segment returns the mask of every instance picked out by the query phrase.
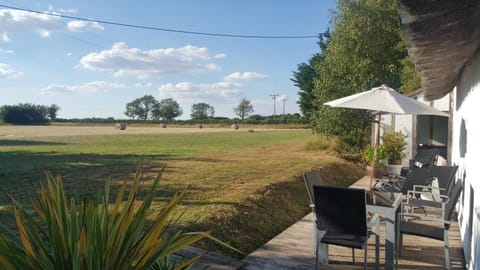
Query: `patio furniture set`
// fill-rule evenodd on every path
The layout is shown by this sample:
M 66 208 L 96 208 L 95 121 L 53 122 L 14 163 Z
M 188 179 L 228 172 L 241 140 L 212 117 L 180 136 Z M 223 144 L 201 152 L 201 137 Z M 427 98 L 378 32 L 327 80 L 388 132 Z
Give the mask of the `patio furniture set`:
M 313 251 L 315 255 L 315 269 L 319 268 L 321 264 L 328 264 L 328 245 L 334 245 L 352 248 L 353 261 L 355 262 L 354 249 L 364 249 L 364 270 L 367 266 L 367 241 L 370 236 L 375 235 L 375 268 L 379 269 L 380 215 L 385 222 L 385 269 L 391 269 L 398 268 L 398 258 L 402 254 L 403 235 L 413 235 L 438 240 L 444 243 L 445 268 L 450 269 L 448 234 L 454 213 L 455 206 L 463 189 L 463 183 L 461 179 L 456 179 L 457 166 L 436 166 L 438 152 L 431 150 L 421 150 L 410 163 L 407 174 L 403 176 L 392 175 L 387 179 L 379 179 L 371 190 L 328 186 L 323 183 L 320 169 L 304 173 L 304 179 L 314 215 L 314 234 Z

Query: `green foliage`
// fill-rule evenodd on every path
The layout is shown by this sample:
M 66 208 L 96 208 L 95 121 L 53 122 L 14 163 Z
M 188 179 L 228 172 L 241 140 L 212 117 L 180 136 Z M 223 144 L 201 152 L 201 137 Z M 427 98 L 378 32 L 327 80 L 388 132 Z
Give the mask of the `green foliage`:
M 254 110 L 250 100 L 243 98 L 240 102 L 236 108 L 234 108 L 234 111 L 239 118 L 243 121 L 245 117 L 246 117 L 252 113 L 254 112 Z
M 326 48 L 323 52 L 323 59 L 315 64 L 314 93 L 317 110 L 311 115 L 312 127 L 316 133 L 341 136 L 351 146 L 360 147 L 370 124 L 368 112 L 359 110 L 331 108 L 323 106 L 325 102 L 366 90 L 382 84 L 387 84 L 395 88 L 400 87 L 400 72 L 402 68 L 401 61 L 407 54 L 405 46 L 399 46 L 402 42 L 399 18 L 396 1 L 387 1 L 365 0 L 359 1 L 339 0 L 337 11 L 332 20 L 332 31 Z
M 207 232 L 188 233 L 167 230 L 172 222 L 172 213 L 184 193 L 175 195 L 163 208 L 155 210 L 158 214 L 152 223 L 146 221 L 160 181 L 160 174 L 140 201 L 142 172 L 138 170 L 130 186 L 127 180 L 123 181 L 113 204 L 110 206 L 110 182 L 107 182 L 101 201 L 85 201 L 77 202 L 74 198 L 68 199 L 65 194 L 61 177 L 46 173 L 47 186 L 41 186 L 39 200 L 33 200 L 34 215 L 26 211 L 12 198 L 11 198 L 19 239 L 13 239 L 0 234 L 0 264 L 9 269 L 149 269 L 159 261 L 205 237 L 212 238 Z M 182 269 L 198 260 L 201 257 L 195 257 L 177 265 L 176 269 Z
M 406 148 L 407 142 L 404 140 L 408 137 L 400 131 L 399 132 L 385 133 L 381 138 L 382 144 L 384 151 L 389 163 L 393 163 L 395 161 L 400 160 L 406 156 L 406 154 L 404 151 Z
M 209 117 L 213 117 L 215 112 L 214 107 L 208 104 L 204 103 L 194 103 L 191 108 L 191 118 L 195 120 L 203 120 Z
M 402 61 L 402 66 L 401 79 L 402 85 L 399 90 L 403 92 L 403 93 L 408 94 L 417 90 L 421 88 L 421 82 L 420 77 L 414 66 L 413 62 L 411 61 L 409 57 L 405 57 Z
M 293 77 L 291 80 L 294 84 L 299 90 L 298 92 L 299 98 L 297 102 L 302 113 L 307 119 L 309 118 L 311 113 L 316 109 L 315 102 L 314 103 L 315 98 L 313 90 L 314 90 L 315 65 L 319 63 L 323 60 L 323 52 L 326 48 L 328 43 L 328 39 L 330 35 L 329 29 L 326 32 L 319 35 L 319 41 L 318 43 L 321 50 L 320 53 L 316 53 L 310 58 L 308 63 L 302 63 L 298 65 L 297 70 L 293 72 Z
M 61 108 L 56 105 L 47 106 L 43 105 L 37 105 L 29 103 L 21 103 L 17 105 L 5 105 L 0 108 L 0 117 L 5 123 L 18 124 L 43 124 L 47 123 L 49 119 L 55 120 L 57 111 Z
M 373 161 L 374 166 L 379 167 L 385 167 L 385 163 L 388 157 L 384 147 L 383 145 L 380 145 L 375 148 L 370 145 L 366 145 L 368 146 L 364 149 L 363 158 L 363 159 L 367 165 L 371 165 Z
M 58 111 L 60 110 L 60 107 L 57 105 L 53 104 L 49 106 L 48 105 L 47 112 L 48 116 L 52 121 L 56 120 Z
M 154 119 L 155 115 L 154 116 L 154 111 L 158 110 L 159 102 L 151 95 L 146 95 L 136 99 L 126 104 L 126 108 L 125 115 L 131 118 L 136 119 L 145 120 L 150 119 Z
M 152 112 L 153 114 L 153 118 L 156 119 L 162 118 L 163 120 L 170 121 L 177 117 L 181 116 L 183 112 L 182 109 L 178 103 L 171 98 L 167 98 L 169 99 L 164 99 L 160 101 L 157 108 Z

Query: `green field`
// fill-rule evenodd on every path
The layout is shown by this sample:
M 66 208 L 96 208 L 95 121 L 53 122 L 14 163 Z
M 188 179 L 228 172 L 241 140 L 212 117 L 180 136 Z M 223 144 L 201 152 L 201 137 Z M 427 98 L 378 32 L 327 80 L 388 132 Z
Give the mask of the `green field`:
M 360 168 L 325 151 L 306 151 L 303 146 L 314 138 L 310 130 L 278 130 L 249 132 L 241 130 L 237 132 L 218 132 L 162 134 L 142 134 L 27 137 L 20 138 L 0 137 L 0 187 L 23 204 L 28 204 L 28 198 L 36 189 L 43 176 L 44 169 L 63 176 L 67 192 L 79 199 L 86 195 L 93 196 L 103 188 L 105 182 L 110 176 L 115 182 L 132 176 L 140 163 L 144 166 L 146 185 L 165 167 L 154 210 L 173 194 L 188 187 L 188 191 L 182 204 L 178 209 L 179 225 L 189 230 L 212 229 L 214 235 L 249 253 L 299 219 L 309 211 L 305 189 L 301 176 L 304 171 L 313 168 L 323 168 L 325 177 L 331 184 L 348 185 L 362 175 Z M 3 196 L 0 200 L 2 226 L 9 227 L 12 223 L 8 212 L 8 200 Z M 206 243 L 205 248 L 217 248 Z

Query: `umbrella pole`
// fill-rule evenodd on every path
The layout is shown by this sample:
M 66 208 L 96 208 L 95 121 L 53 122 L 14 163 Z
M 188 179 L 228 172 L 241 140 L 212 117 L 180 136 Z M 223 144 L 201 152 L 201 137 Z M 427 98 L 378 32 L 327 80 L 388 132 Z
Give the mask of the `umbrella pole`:
M 376 123 L 376 128 L 375 132 L 374 145 L 373 157 L 371 161 L 370 180 L 369 187 L 369 191 L 372 191 L 373 184 L 373 180 L 375 173 L 375 163 L 377 152 L 377 148 L 379 143 L 380 129 L 381 113 L 378 113 L 378 119 Z

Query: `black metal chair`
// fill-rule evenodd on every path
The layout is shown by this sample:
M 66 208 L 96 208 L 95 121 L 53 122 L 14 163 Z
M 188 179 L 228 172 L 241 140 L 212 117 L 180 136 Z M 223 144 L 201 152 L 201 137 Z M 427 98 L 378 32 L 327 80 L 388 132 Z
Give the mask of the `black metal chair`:
M 378 191 L 387 192 L 397 192 L 402 194 L 407 195 L 408 191 L 413 189 L 414 185 L 426 185 L 430 182 L 429 176 L 430 172 L 429 168 L 425 167 L 413 167 L 411 171 L 408 173 L 407 177 L 401 177 L 394 181 L 376 182 L 374 189 Z
M 409 166 L 408 170 L 410 171 L 414 168 L 417 167 L 422 168 L 426 168 L 428 172 L 428 177 L 430 178 L 433 176 L 437 162 L 439 153 L 439 149 L 421 149 L 423 150 L 418 150 L 414 158 L 409 161 Z
M 314 188 L 315 212 L 317 220 L 316 229 L 318 230 L 316 240 L 317 244 L 315 266 L 317 270 L 320 258 L 320 244 L 326 245 L 327 250 L 329 245 L 337 245 L 352 248 L 353 263 L 355 263 L 354 249 L 364 249 L 364 270 L 367 266 L 367 251 L 368 247 L 367 242 L 369 237 L 373 232 L 368 229 L 367 221 L 366 202 L 366 190 L 360 189 L 326 186 L 316 186 Z M 378 269 L 379 238 L 379 232 L 376 231 L 376 245 L 375 259 L 376 269 Z M 375 224 L 378 231 L 379 226 L 379 220 L 377 215 L 372 220 Z M 328 262 L 328 257 L 324 252 L 323 255 L 324 262 Z
M 437 179 L 438 183 L 438 187 L 419 185 L 414 185 L 413 190 L 408 190 L 407 201 L 407 205 L 411 205 L 411 209 L 420 208 L 424 209 L 427 208 L 440 211 L 444 213 L 445 202 L 447 201 L 453 189 L 455 182 L 455 176 L 459 166 L 453 165 L 455 166 L 436 166 L 435 171 L 433 177 Z M 421 196 L 428 192 L 428 198 L 424 198 Z
M 307 191 L 308 196 L 310 200 L 310 205 L 308 206 L 312 209 L 313 217 L 313 229 L 314 233 L 313 244 L 313 253 L 315 256 L 317 247 L 316 242 L 317 233 L 316 226 L 315 206 L 314 199 L 314 193 L 313 189 L 314 185 L 323 185 L 324 183 L 320 170 L 316 169 L 316 170 L 309 171 L 304 173 L 303 176 L 304 181 Z
M 448 240 L 448 234 L 453 216 L 455 206 L 463 189 L 463 181 L 459 180 L 455 185 L 449 198 L 444 208 L 444 212 L 441 218 L 437 218 L 409 213 L 402 212 L 397 214 L 397 231 L 396 235 L 397 239 L 396 254 L 396 264 L 398 269 L 398 258 L 401 254 L 404 234 L 413 235 L 444 241 L 445 265 L 446 269 L 450 269 L 449 249 Z M 419 223 L 418 220 L 428 221 L 438 224 L 434 225 L 429 223 Z

